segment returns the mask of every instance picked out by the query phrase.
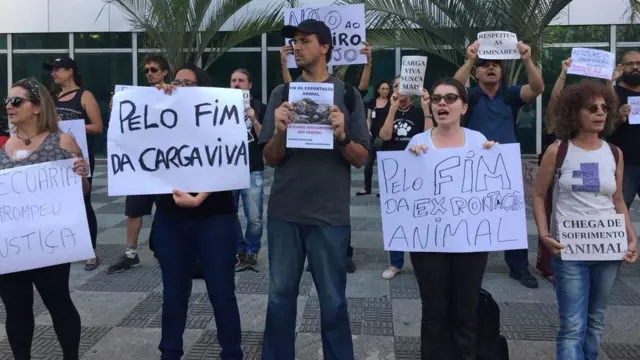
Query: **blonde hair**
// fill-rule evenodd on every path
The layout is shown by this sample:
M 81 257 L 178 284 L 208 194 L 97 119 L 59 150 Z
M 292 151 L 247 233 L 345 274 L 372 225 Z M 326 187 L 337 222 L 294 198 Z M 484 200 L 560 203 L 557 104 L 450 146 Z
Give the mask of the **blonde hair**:
M 58 116 L 56 110 L 55 103 L 51 95 L 44 85 L 33 78 L 26 78 L 18 81 L 11 86 L 13 88 L 18 87 L 24 89 L 26 92 L 26 98 L 33 104 L 40 108 L 40 112 L 37 116 L 37 127 L 38 133 L 48 132 L 53 133 L 59 132 L 58 121 Z M 10 129 L 15 132 L 16 130 L 13 124 Z

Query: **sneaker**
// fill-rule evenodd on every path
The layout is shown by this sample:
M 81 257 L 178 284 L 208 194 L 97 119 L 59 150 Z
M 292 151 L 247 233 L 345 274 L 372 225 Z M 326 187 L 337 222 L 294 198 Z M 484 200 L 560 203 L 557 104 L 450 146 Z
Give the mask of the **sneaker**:
M 244 253 L 238 253 L 236 256 L 236 266 L 240 266 L 244 264 L 246 260 L 246 254 Z
M 400 272 L 402 270 L 392 266 L 391 266 L 382 273 L 382 277 L 385 279 L 391 279 L 396 276 L 396 274 Z
M 118 273 L 124 271 L 128 269 L 137 267 L 141 264 L 137 253 L 133 258 L 129 257 L 130 256 L 125 255 L 117 262 L 109 267 L 107 271 L 108 274 Z
M 355 263 L 351 257 L 348 257 L 347 260 L 347 273 L 354 273 L 356 269 Z
M 256 254 L 247 254 L 245 260 L 244 259 L 244 264 L 248 266 L 255 266 L 257 265 L 257 261 L 258 255 Z

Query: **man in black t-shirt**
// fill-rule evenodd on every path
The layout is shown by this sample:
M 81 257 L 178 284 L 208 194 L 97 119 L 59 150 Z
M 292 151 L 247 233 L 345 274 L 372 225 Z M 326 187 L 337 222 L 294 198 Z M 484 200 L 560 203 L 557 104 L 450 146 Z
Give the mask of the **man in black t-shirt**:
M 247 220 L 246 233 L 244 237 L 238 221 L 237 258 L 236 266 L 257 266 L 257 257 L 261 247 L 261 239 L 263 232 L 264 163 L 263 154 L 264 145 L 258 144 L 258 137 L 261 131 L 264 117 L 266 110 L 266 105 L 251 96 L 250 107 L 245 110 L 245 123 L 247 128 L 251 181 L 249 188 L 233 191 L 236 208 L 241 197 L 244 213 Z M 252 75 L 245 69 L 237 69 L 232 73 L 229 87 L 250 91 L 252 86 Z
M 619 111 L 621 117 L 621 121 L 615 131 L 607 140 L 620 148 L 624 155 L 623 194 L 624 200 L 629 208 L 636 196 L 640 194 L 640 152 L 637 143 L 640 138 L 640 124 L 629 124 L 629 117 L 631 110 L 628 100 L 629 97 L 636 97 L 640 96 L 640 51 L 632 50 L 624 54 L 621 60 L 623 74 L 614 89 L 619 99 L 621 105 Z

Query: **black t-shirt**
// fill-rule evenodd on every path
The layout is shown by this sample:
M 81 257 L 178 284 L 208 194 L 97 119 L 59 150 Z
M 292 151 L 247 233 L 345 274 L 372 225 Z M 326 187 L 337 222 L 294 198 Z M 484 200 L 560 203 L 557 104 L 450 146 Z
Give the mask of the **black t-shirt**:
M 618 126 L 612 135 L 606 138 L 609 142 L 619 147 L 624 155 L 624 161 L 625 165 L 640 166 L 640 146 L 637 145 L 640 138 L 640 125 L 630 125 L 627 120 L 618 125 Z M 640 92 L 633 92 L 618 85 L 614 87 L 621 105 L 628 104 L 628 97 L 633 96 L 640 96 Z
M 424 132 L 425 118 L 424 113 L 422 109 L 412 105 L 404 111 L 398 109 L 395 114 L 393 125 L 393 131 L 392 138 L 388 141 L 384 141 L 381 147 L 382 152 L 383 151 L 404 150 L 414 135 Z
M 249 164 L 250 172 L 259 171 L 264 171 L 264 166 L 263 153 L 264 145 L 258 144 L 258 134 L 256 134 L 254 127 L 250 120 L 246 118 L 245 123 L 247 128 L 248 138 Z M 266 105 L 255 99 L 251 99 L 251 108 L 254 110 L 259 123 L 263 124 L 264 115 L 266 111 Z
M 213 216 L 219 214 L 231 214 L 236 212 L 235 202 L 231 191 L 224 191 L 220 192 L 212 192 L 198 207 L 192 208 L 186 208 L 178 206 L 173 199 L 173 195 L 169 194 L 155 195 L 155 201 L 156 207 L 170 217 L 182 219 L 199 218 L 203 218 Z M 195 197 L 198 193 L 191 193 Z
M 374 137 L 379 137 L 379 131 L 387 116 L 389 111 L 390 105 L 390 101 L 387 101 L 386 105 L 381 108 L 376 108 L 376 100 L 378 99 L 372 98 L 367 105 L 367 109 L 371 111 L 371 128 L 369 129 L 371 133 Z

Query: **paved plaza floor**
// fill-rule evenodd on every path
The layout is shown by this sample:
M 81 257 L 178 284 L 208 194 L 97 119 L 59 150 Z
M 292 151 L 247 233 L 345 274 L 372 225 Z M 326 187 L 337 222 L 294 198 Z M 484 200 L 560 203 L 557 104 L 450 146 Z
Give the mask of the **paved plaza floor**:
M 108 197 L 105 163 L 97 166 L 94 178 L 93 203 L 98 215 L 99 234 L 97 251 L 102 263 L 100 268 L 92 272 L 86 272 L 82 263 L 73 264 L 71 278 L 72 296 L 81 315 L 83 327 L 81 346 L 82 358 L 88 360 L 145 360 L 159 359 L 158 345 L 160 337 L 162 286 L 159 267 L 146 245 L 152 220 L 145 217 L 140 250 L 142 266 L 119 274 L 108 275 L 105 269 L 123 253 L 125 237 L 124 197 Z M 347 294 L 356 360 L 400 360 L 419 359 L 420 303 L 417 286 L 408 256 L 404 271 L 393 280 L 384 280 L 380 275 L 388 265 L 388 259 L 382 245 L 379 199 L 374 196 L 355 197 L 355 193 L 363 187 L 363 170 L 353 170 L 351 209 L 356 272 L 348 275 Z M 540 289 L 526 289 L 509 277 L 502 253 L 492 253 L 483 284 L 500 304 L 502 329 L 508 340 L 512 360 L 555 360 L 555 338 L 558 320 L 554 291 L 549 281 L 540 279 Z M 620 278 L 614 290 L 606 317 L 606 325 L 600 360 L 640 360 L 640 264 L 623 266 Z M 241 314 L 245 359 L 260 359 L 269 283 L 266 245 L 259 257 L 258 272 L 247 271 L 237 274 L 237 296 Z M 195 280 L 188 313 L 187 329 L 184 334 L 185 360 L 217 359 L 219 350 L 213 313 L 203 281 Z M 304 360 L 322 359 L 318 298 L 310 274 L 306 272 L 302 278 L 298 309 L 297 359 Z M 62 360 L 61 352 L 48 314 L 38 297 L 35 302 L 36 327 L 33 346 L 33 359 Z M 528 210 L 528 227 L 531 263 L 535 262 L 536 239 L 533 218 Z M 13 359 L 3 325 L 0 329 L 0 360 Z M 265 206 L 272 181 L 272 171 L 267 171 L 265 182 Z M 640 231 L 640 206 L 632 211 L 635 228 Z M 0 323 L 7 317 L 0 306 Z

